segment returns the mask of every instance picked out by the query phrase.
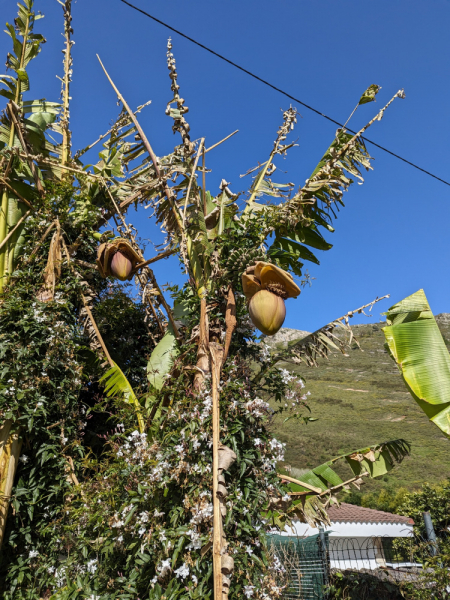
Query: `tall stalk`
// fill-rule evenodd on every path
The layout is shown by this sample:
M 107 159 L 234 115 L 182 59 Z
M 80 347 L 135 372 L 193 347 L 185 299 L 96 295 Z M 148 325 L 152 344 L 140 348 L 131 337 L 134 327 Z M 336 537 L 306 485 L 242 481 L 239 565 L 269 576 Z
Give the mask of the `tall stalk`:
M 63 8 L 64 14 L 64 28 L 65 46 L 63 51 L 64 55 L 64 75 L 62 79 L 62 114 L 60 123 L 63 137 L 62 141 L 61 164 L 66 165 L 69 161 L 71 157 L 71 144 L 70 117 L 70 90 L 71 76 L 73 60 L 71 54 L 71 50 L 73 43 L 70 38 L 73 33 L 71 25 L 72 18 L 71 13 L 71 4 L 72 0 L 66 0 L 64 3 L 58 0 Z
M 8 225 L 7 220 L 9 204 L 9 196 L 7 188 L 5 186 L 2 194 L 2 198 L 0 214 L 0 245 L 6 237 Z M 2 292 L 5 282 L 5 276 L 8 270 L 7 254 L 9 250 L 6 246 L 0 249 L 0 293 Z M 26 25 L 23 37 L 20 61 L 20 69 L 22 70 L 24 66 L 25 57 L 30 25 L 31 13 L 30 11 L 27 15 Z M 18 104 L 21 96 L 21 83 L 18 76 L 16 80 L 15 104 Z M 14 140 L 15 127 L 13 122 L 11 119 L 11 126 L 8 144 L 9 148 L 13 146 Z

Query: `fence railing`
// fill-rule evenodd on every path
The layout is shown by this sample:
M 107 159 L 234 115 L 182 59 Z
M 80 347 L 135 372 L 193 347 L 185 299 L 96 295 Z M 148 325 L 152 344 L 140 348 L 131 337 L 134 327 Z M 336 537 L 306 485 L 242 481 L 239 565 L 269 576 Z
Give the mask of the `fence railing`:
M 330 578 L 336 572 L 348 574 L 368 574 L 377 580 L 399 584 L 416 584 L 427 569 L 425 563 L 439 551 L 439 543 L 426 538 L 425 531 L 423 536 L 417 536 L 402 538 L 379 537 L 361 538 L 333 538 L 326 534 L 312 536 L 308 538 L 301 538 L 282 536 L 272 536 L 272 546 L 280 566 L 280 582 L 284 587 L 284 600 L 320 600 L 326 597 L 324 590 Z M 441 538 L 441 542 L 450 545 L 450 534 Z

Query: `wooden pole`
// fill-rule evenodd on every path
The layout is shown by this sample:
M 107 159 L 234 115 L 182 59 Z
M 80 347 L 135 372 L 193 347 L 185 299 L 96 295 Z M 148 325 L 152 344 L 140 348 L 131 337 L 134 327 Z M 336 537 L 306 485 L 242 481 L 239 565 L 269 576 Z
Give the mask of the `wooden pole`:
M 218 484 L 219 470 L 218 466 L 219 454 L 220 420 L 219 395 L 218 389 L 220 381 L 220 366 L 214 344 L 210 344 L 211 365 L 212 379 L 212 416 L 213 438 L 213 469 L 212 473 L 213 479 L 213 569 L 214 591 L 214 600 L 222 600 L 222 594 L 223 580 L 221 566 L 222 534 L 222 518 L 220 510 L 220 503 L 218 495 Z
M 0 430 L 0 549 L 2 544 L 5 529 L 15 473 L 17 468 L 22 442 L 17 431 L 11 432 L 12 424 L 12 420 L 6 420 Z

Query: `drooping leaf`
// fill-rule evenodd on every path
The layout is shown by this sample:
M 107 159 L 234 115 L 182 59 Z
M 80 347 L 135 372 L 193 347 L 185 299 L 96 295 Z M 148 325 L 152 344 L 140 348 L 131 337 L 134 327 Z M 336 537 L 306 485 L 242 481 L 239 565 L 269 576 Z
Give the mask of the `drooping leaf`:
M 131 385 L 118 365 L 116 363 L 100 378 L 99 382 L 103 384 L 108 397 L 122 397 L 126 402 L 135 406 L 140 433 L 144 433 L 144 422 L 140 404 Z
M 397 364 L 407 387 L 414 399 L 430 420 L 446 435 L 450 437 L 450 356 L 429 305 L 423 289 L 419 291 L 391 307 L 386 314 L 388 326 L 383 328 L 388 348 L 392 357 Z
M 329 524 L 328 518 L 324 519 L 324 511 L 336 493 L 352 484 L 359 488 L 366 478 L 374 478 L 382 476 L 390 471 L 407 456 L 410 454 L 410 444 L 401 438 L 357 450 L 337 457 L 301 475 L 298 483 L 288 482 L 289 490 L 295 494 L 291 496 L 292 503 L 288 510 L 288 514 L 294 515 L 313 526 L 325 523 Z M 351 474 L 344 480 L 337 474 L 333 467 L 337 461 L 345 461 L 351 470 Z M 314 492 L 311 487 L 318 488 Z M 302 486 L 300 482 L 308 485 Z

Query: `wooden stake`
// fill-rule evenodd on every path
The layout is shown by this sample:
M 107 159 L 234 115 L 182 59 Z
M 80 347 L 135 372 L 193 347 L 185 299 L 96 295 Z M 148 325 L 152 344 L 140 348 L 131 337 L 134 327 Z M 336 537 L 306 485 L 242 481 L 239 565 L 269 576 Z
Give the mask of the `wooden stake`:
M 196 362 L 197 372 L 195 376 L 193 387 L 198 392 L 202 390 L 204 383 L 206 373 L 209 372 L 210 367 L 209 344 L 209 332 L 206 299 L 204 296 L 201 300 L 200 309 L 200 323 L 199 340 L 197 354 L 197 364 Z
M 5 530 L 14 478 L 18 463 L 22 442 L 17 431 L 11 433 L 12 420 L 5 420 L 0 430 L 0 548 L 1 546 Z
M 212 379 L 212 416 L 213 438 L 213 467 L 212 471 L 213 483 L 213 570 L 214 592 L 214 600 L 222 600 L 222 594 L 223 580 L 221 568 L 222 532 L 222 518 L 220 510 L 220 503 L 218 495 L 218 480 L 219 472 L 218 468 L 219 452 L 220 422 L 219 394 L 218 389 L 220 381 L 220 364 L 216 352 L 215 344 L 210 344 L 211 365 Z

